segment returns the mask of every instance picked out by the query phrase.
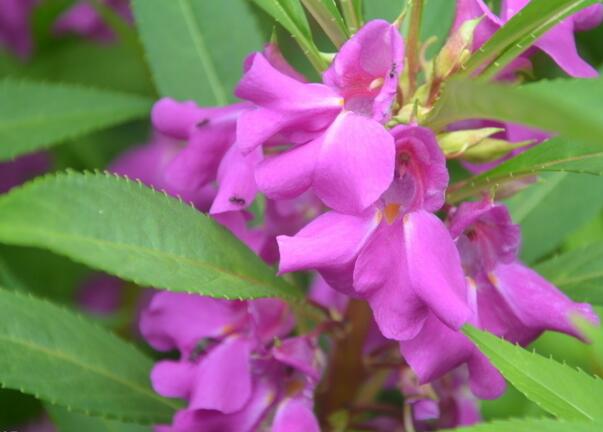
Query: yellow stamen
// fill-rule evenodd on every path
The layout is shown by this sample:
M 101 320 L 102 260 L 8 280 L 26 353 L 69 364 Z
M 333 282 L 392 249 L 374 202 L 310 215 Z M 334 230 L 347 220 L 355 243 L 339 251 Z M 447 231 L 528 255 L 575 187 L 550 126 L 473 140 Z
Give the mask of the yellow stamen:
M 374 79 L 369 85 L 369 90 L 371 90 L 371 91 L 381 87 L 383 85 L 384 81 L 385 80 L 381 77 Z
M 384 213 L 387 223 L 391 225 L 398 215 L 400 210 L 400 205 L 398 204 L 389 204 L 384 208 Z
M 496 276 L 492 273 L 488 273 L 488 279 L 494 286 L 498 286 L 498 280 Z

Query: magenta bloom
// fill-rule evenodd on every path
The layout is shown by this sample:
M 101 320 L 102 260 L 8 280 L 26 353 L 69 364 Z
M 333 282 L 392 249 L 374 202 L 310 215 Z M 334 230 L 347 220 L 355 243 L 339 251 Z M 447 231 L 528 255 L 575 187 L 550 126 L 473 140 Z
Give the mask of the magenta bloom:
M 48 153 L 44 152 L 39 152 L 21 156 L 12 161 L 0 162 L 0 194 L 8 192 L 11 189 L 29 180 L 38 175 L 43 174 L 49 170 L 51 166 L 51 159 Z
M 2 5 L 0 8 L 0 44 L 8 49 L 22 59 L 28 58 L 31 54 L 33 48 L 32 41 L 30 17 L 32 11 L 38 0 L 2 0 Z
M 321 375 L 322 362 L 314 340 L 306 337 L 286 338 L 277 343 L 274 339 L 286 337 L 293 327 L 292 317 L 286 304 L 278 300 L 266 299 L 243 302 L 212 299 L 195 295 L 161 292 L 156 295 L 141 319 L 141 332 L 156 349 L 164 351 L 177 348 L 181 355 L 180 361 L 165 360 L 158 363 L 152 373 L 152 383 L 157 392 L 167 397 L 178 397 L 188 401 L 187 408 L 177 413 L 172 426 L 162 426 L 157 430 L 166 431 L 253 431 L 270 413 L 274 413 L 272 431 L 320 431 L 312 409 L 313 391 Z
M 482 328 L 513 342 L 525 345 L 534 340 L 545 330 L 553 330 L 579 336 L 569 317 L 576 313 L 594 322 L 598 321 L 589 304 L 574 303 L 554 286 L 535 272 L 519 262 L 517 256 L 520 240 L 519 226 L 513 224 L 507 209 L 503 205 L 494 204 L 487 198 L 479 202 L 471 202 L 463 203 L 452 216 L 450 222 L 450 230 L 457 243 L 466 273 L 470 279 L 469 285 L 472 307 L 475 311 L 476 323 Z
M 73 33 L 91 39 L 102 42 L 112 42 L 115 38 L 113 32 L 103 19 L 89 2 L 85 1 L 81 1 L 75 5 L 61 15 L 54 24 L 54 32 L 57 34 Z M 133 21 L 132 14 L 127 0 L 103 0 L 104 4 L 109 7 L 116 13 L 129 22 Z
M 76 294 L 76 299 L 79 306 L 87 312 L 98 315 L 108 315 L 117 311 L 121 304 L 124 282 L 115 277 L 101 273 L 95 273 L 86 279 L 79 288 Z
M 261 54 L 255 54 L 248 59 L 245 73 L 235 92 L 237 96 L 254 104 L 254 108 L 242 114 L 237 124 L 237 145 L 246 155 L 262 145 L 267 145 L 266 153 L 273 151 L 271 144 L 283 142 L 295 144 L 289 150 L 268 158 L 257 167 L 256 178 L 259 189 L 269 197 L 276 200 L 294 198 L 310 188 L 328 206 L 340 212 L 357 214 L 372 205 L 391 183 L 394 166 L 394 144 L 391 136 L 381 123 L 389 117 L 403 60 L 403 43 L 397 29 L 386 21 L 376 20 L 368 23 L 344 45 L 323 77 L 325 84 L 306 83 L 278 70 Z
M 204 188 L 193 190 L 176 186 L 166 178 L 166 169 L 180 150 L 179 142 L 160 134 L 155 134 L 147 144 L 129 149 L 121 155 L 109 166 L 108 170 L 135 180 L 139 180 L 143 183 L 158 190 L 165 190 L 168 194 L 181 197 L 184 201 L 193 203 L 200 211 L 207 211 L 215 194 L 212 188 Z
M 400 126 L 392 130 L 392 136 L 395 141 L 397 166 L 394 182 L 377 203 L 360 215 L 348 215 L 335 212 L 327 212 L 317 218 L 293 237 L 281 236 L 277 238 L 281 254 L 280 271 L 287 272 L 308 269 L 316 269 L 332 287 L 348 295 L 365 299 L 369 302 L 383 335 L 391 339 L 405 340 L 414 338 L 424 325 L 431 311 L 452 328 L 459 328 L 469 317 L 464 278 L 458 253 L 445 225 L 431 213 L 442 206 L 448 178 L 444 157 L 431 130 L 415 126 Z
M 599 321 L 589 305 L 574 303 L 550 283 L 535 272 L 519 262 L 517 256 L 520 240 L 519 226 L 513 224 L 506 208 L 485 199 L 480 202 L 464 202 L 453 214 L 450 221 L 450 231 L 460 252 L 463 268 L 468 278 L 470 304 L 472 311 L 471 324 L 491 332 L 512 342 L 527 345 L 546 330 L 560 331 L 572 335 L 579 336 L 570 321 L 570 315 L 577 313 L 593 322 Z M 436 317 L 431 315 L 424 327 L 414 340 L 400 342 L 401 353 L 415 371 L 422 382 L 429 382 L 443 375 L 448 371 L 467 362 L 472 392 L 482 398 L 498 397 L 504 391 L 504 380 L 488 361 L 462 333 L 452 330 Z
M 542 36 L 534 45 L 552 58 L 565 72 L 574 77 L 590 78 L 598 76 L 598 72 L 580 57 L 576 47 L 574 32 L 593 28 L 603 20 L 603 5 L 593 5 L 563 20 Z M 458 0 L 455 20 L 453 30 L 457 29 L 467 20 L 484 16 L 475 33 L 473 48 L 477 49 L 499 28 L 529 3 L 529 0 L 503 0 L 501 7 L 501 16 L 499 17 L 492 13 L 483 0 Z

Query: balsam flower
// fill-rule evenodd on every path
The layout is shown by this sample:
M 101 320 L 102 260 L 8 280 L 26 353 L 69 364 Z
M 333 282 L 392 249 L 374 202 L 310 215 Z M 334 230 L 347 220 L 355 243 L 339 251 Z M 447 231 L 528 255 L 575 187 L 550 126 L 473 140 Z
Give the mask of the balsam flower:
M 574 32 L 586 30 L 595 27 L 603 20 L 603 5 L 593 5 L 563 20 L 548 31 L 535 42 L 534 46 L 547 54 L 569 75 L 575 77 L 589 78 L 598 76 L 598 72 L 580 57 L 575 43 Z M 455 21 L 453 25 L 453 31 L 459 28 L 467 20 L 483 16 L 481 23 L 477 26 L 474 37 L 473 48 L 477 49 L 503 25 L 528 4 L 530 0 L 504 0 L 501 5 L 501 15 L 497 17 L 488 7 L 483 0 L 458 0 Z
M 394 166 L 394 146 L 392 138 L 382 124 L 388 117 L 395 96 L 403 59 L 403 42 L 396 28 L 385 21 L 377 20 L 368 23 L 344 45 L 323 77 L 325 84 L 305 83 L 277 70 L 259 52 L 248 59 L 246 71 L 235 92 L 237 96 L 254 104 L 254 108 L 241 115 L 237 125 L 237 146 L 247 154 L 267 143 L 266 154 L 274 151 L 271 141 L 293 143 L 292 148 L 268 158 L 257 167 L 256 178 L 259 189 L 274 200 L 294 198 L 310 188 L 329 207 L 345 213 L 359 213 L 373 204 L 391 183 Z
M 468 278 L 469 296 L 472 313 L 470 323 L 515 343 L 528 344 L 546 330 L 560 331 L 575 336 L 579 335 L 570 320 L 572 314 L 578 314 L 593 322 L 598 321 L 590 305 L 574 303 L 549 282 L 518 261 L 517 254 L 520 242 L 519 226 L 513 224 L 506 208 L 486 198 L 482 201 L 463 203 L 451 216 L 450 231 L 460 252 L 464 271 Z M 415 371 L 422 382 L 430 382 L 464 363 L 468 365 L 470 386 L 474 394 L 482 398 L 493 398 L 501 395 L 505 387 L 503 378 L 468 338 L 458 331 L 453 331 L 436 317 L 431 315 L 424 327 L 414 340 L 400 342 L 401 353 Z
M 30 17 L 31 13 L 38 1 L 39 0 L 3 0 L 0 9 L 0 45 L 2 45 L 11 51 L 21 59 L 27 59 L 31 54 L 33 47 L 31 31 Z
M 316 269 L 333 288 L 351 296 L 367 299 L 374 313 L 375 318 L 384 336 L 398 340 L 412 339 L 420 331 L 431 311 L 452 328 L 459 328 L 470 316 L 459 255 L 445 225 L 432 213 L 442 206 L 448 179 L 444 157 L 431 130 L 416 126 L 398 126 L 392 130 L 392 137 L 395 141 L 397 162 L 395 180 L 377 203 L 360 215 L 348 215 L 331 211 L 321 215 L 293 237 L 281 236 L 277 238 L 281 255 L 280 272 L 288 272 L 306 269 Z
M 472 306 L 475 312 L 475 320 L 479 327 L 513 342 L 525 345 L 534 340 L 545 330 L 551 330 L 579 336 L 570 319 L 573 313 L 595 322 L 598 321 L 589 304 L 574 302 L 549 282 L 528 267 L 520 263 L 517 256 L 520 242 L 520 234 L 519 227 L 512 223 L 508 210 L 502 205 L 496 204 L 486 198 L 481 201 L 463 203 L 452 216 L 450 222 L 450 230 L 455 239 L 460 252 L 465 272 L 470 279 L 470 295 Z
M 86 1 L 80 1 L 61 15 L 54 24 L 53 29 L 56 34 L 63 34 L 72 33 L 101 42 L 112 42 L 115 38 L 113 32 L 92 4 Z M 133 19 L 128 0 L 103 0 L 104 6 L 110 8 L 121 17 L 128 22 L 132 22 Z
M 51 166 L 51 158 L 49 154 L 45 152 L 39 152 L 21 156 L 11 161 L 0 162 L 0 194 L 8 192 L 13 188 L 38 175 L 43 174 L 49 170 Z
M 312 411 L 313 392 L 321 373 L 322 363 L 314 340 L 306 337 L 283 338 L 291 331 L 293 324 L 292 317 L 285 303 L 278 300 L 266 299 L 250 301 L 226 301 L 193 295 L 164 292 L 157 294 L 142 317 L 141 332 L 155 348 L 164 351 L 177 348 L 181 355 L 180 361 L 165 360 L 158 363 L 152 371 L 152 383 L 157 392 L 167 397 L 178 397 L 188 400 L 187 408 L 177 413 L 172 426 L 160 426 L 157 430 L 180 432 L 200 430 L 245 432 L 254 430 L 270 413 L 274 412 L 272 430 L 276 432 L 296 430 L 319 431 L 318 424 Z

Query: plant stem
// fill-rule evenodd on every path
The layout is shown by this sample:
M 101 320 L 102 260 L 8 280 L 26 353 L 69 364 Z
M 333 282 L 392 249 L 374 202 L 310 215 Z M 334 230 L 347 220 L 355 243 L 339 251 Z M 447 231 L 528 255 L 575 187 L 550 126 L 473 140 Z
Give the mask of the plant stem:
M 417 75 L 420 70 L 420 34 L 422 15 L 424 0 L 411 0 L 411 6 L 409 27 L 407 37 L 406 53 L 409 82 L 409 94 L 413 94 L 416 87 Z
M 350 34 L 354 34 L 361 26 L 361 19 L 360 15 L 359 6 L 357 0 L 340 0 L 341 5 L 344 18 L 349 30 Z
M 329 38 L 338 49 L 348 38 L 348 33 L 342 18 L 341 15 L 334 15 L 328 8 L 322 0 L 302 0 L 302 2 L 306 8 L 316 20 Z M 334 8 L 337 9 L 334 0 L 325 0 L 327 1 L 331 1 Z M 336 14 L 339 14 L 338 9 Z
M 352 404 L 365 378 L 366 371 L 363 359 L 363 349 L 372 319 L 372 313 L 366 302 L 357 300 L 351 300 L 347 309 L 345 322 L 349 323 L 348 332 L 336 340 L 330 363 L 330 367 L 325 380 L 328 391 L 318 395 L 318 401 L 316 405 L 323 419 L 327 418 L 333 413 Z

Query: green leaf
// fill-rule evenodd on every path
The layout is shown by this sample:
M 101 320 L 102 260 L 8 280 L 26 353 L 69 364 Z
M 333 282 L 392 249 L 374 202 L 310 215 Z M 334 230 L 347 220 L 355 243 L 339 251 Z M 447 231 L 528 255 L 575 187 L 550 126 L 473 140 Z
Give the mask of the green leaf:
M 484 77 L 492 77 L 520 54 L 531 46 L 542 34 L 568 16 L 594 3 L 598 0 L 532 0 L 503 26 L 477 51 L 473 54 L 464 67 L 466 76 L 471 74 L 481 66 L 492 61 L 492 65 L 483 72 Z
M 484 190 L 495 191 L 506 183 L 543 172 L 569 172 L 598 175 L 603 175 L 603 148 L 602 144 L 575 142 L 571 143 L 564 139 L 554 138 L 540 144 L 486 172 L 457 183 L 451 186 L 448 192 L 448 200 L 455 202 L 473 195 L 477 195 Z
M 551 173 L 543 176 L 539 183 L 531 186 L 506 201 L 514 221 L 521 224 L 522 232 L 522 245 L 521 258 L 526 262 L 531 263 L 560 247 L 568 236 L 579 228 L 587 223 L 603 209 L 603 177 L 594 177 L 590 176 L 564 173 Z
M 550 359 L 531 352 L 503 340 L 491 334 L 466 325 L 463 331 L 468 335 L 511 384 L 523 393 L 531 400 L 556 417 L 568 420 L 592 420 L 603 421 L 603 412 L 601 408 L 603 401 L 603 381 Z
M 306 8 L 312 15 L 336 47 L 340 46 L 347 40 L 349 36 L 347 28 L 342 16 L 334 0 L 302 0 L 302 2 Z
M 131 423 L 124 423 L 99 417 L 92 417 L 72 412 L 60 407 L 51 405 L 47 405 L 46 409 L 48 412 L 54 424 L 60 432 L 150 432 L 150 427 Z
M 587 302 L 603 305 L 603 243 L 598 243 L 570 251 L 552 258 L 537 265 L 535 269 L 576 301 Z
M 307 19 L 299 0 L 251 0 L 283 26 L 293 37 L 298 43 L 314 67 L 319 71 L 325 70 L 328 65 L 313 41 L 312 33 Z
M 551 419 L 525 418 L 527 419 L 517 419 L 496 421 L 489 423 L 485 423 L 474 426 L 454 429 L 457 432 L 507 432 L 511 431 L 516 432 L 598 432 L 603 428 L 603 424 L 591 422 L 567 421 L 563 421 Z
M 108 174 L 86 174 L 68 173 L 39 179 L 0 197 L 0 242 L 46 248 L 88 265 L 142 285 L 177 291 L 191 292 L 222 298 L 241 298 L 270 297 L 299 298 L 301 294 L 281 278 L 276 277 L 273 270 L 228 231 L 213 220 L 175 198 L 169 197 L 137 183 Z
M 262 48 L 263 40 L 260 30 L 246 3 L 246 0 L 212 1 L 170 0 L 134 0 L 132 4 L 137 26 L 160 94 L 182 100 L 194 100 L 203 105 L 222 105 L 234 100 L 232 92 L 241 75 L 244 58 L 251 52 Z
M 93 89 L 74 85 L 51 84 L 7 79 L 0 81 L 0 160 L 7 159 L 56 144 L 68 139 L 72 139 L 97 130 L 124 123 L 133 119 L 148 116 L 152 101 L 143 97 L 110 91 Z
M 517 87 L 501 84 L 490 84 L 474 80 L 456 78 L 447 82 L 437 103 L 425 122 L 427 126 L 438 129 L 458 120 L 482 118 L 513 122 L 559 133 L 570 140 L 599 145 L 603 142 L 603 107 L 600 102 L 603 98 L 603 79 L 569 79 L 545 80 Z
M 3 386 L 34 395 L 39 398 L 83 413 L 145 424 L 169 421 L 177 406 L 174 402 L 161 398 L 150 388 L 149 376 L 153 361 L 132 346 L 110 333 L 68 311 L 44 301 L 13 292 L 0 290 L 0 344 L 2 355 L 0 359 L 0 382 Z

